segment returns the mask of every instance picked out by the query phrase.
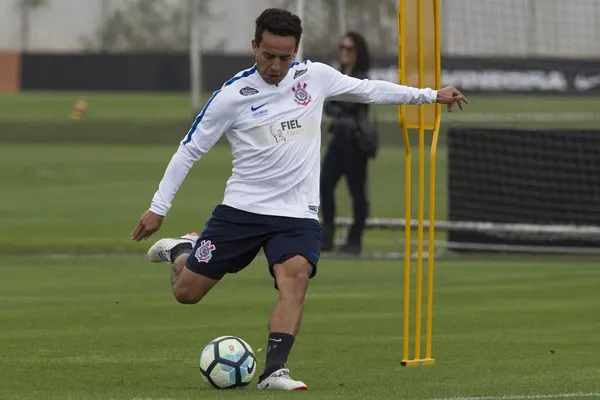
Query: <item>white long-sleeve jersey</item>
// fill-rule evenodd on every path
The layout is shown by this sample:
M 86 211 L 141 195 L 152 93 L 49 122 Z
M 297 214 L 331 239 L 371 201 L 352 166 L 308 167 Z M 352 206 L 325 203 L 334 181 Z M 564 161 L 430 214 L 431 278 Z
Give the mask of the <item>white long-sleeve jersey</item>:
M 240 73 L 224 84 L 207 102 L 172 158 L 153 198 L 150 210 L 158 215 L 166 215 L 176 194 L 194 163 L 210 150 L 224 133 L 230 144 L 234 158 L 231 178 L 227 181 L 223 204 L 249 212 L 268 215 L 318 219 L 322 112 L 324 103 L 328 99 L 375 104 L 428 104 L 436 101 L 437 91 L 430 89 L 416 89 L 387 82 L 350 77 L 323 63 L 306 61 L 302 63 L 294 62 L 284 79 L 277 85 L 266 84 L 257 71 L 256 66 Z

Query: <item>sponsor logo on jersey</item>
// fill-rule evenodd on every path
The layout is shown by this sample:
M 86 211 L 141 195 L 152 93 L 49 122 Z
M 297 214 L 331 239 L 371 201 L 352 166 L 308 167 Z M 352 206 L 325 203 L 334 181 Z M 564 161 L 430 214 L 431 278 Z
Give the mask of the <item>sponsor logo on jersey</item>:
M 282 130 L 280 129 L 271 129 L 271 133 L 275 139 L 276 143 L 279 143 L 287 141 L 286 137 L 284 135 Z
M 255 118 L 259 118 L 268 115 L 268 109 L 262 108 L 268 103 L 264 103 L 264 104 L 256 106 L 251 106 L 251 108 L 252 116 Z
M 298 120 L 296 119 L 292 120 L 286 121 L 280 123 L 281 126 L 281 130 L 285 131 L 286 130 L 302 129 L 302 126 Z
M 239 93 L 243 96 L 249 96 L 254 95 L 259 93 L 260 92 L 256 89 L 252 87 L 247 86 L 241 89 L 240 89 Z
M 290 136 L 290 133 L 297 130 L 301 130 L 303 127 L 297 119 L 293 119 L 295 120 L 284 121 L 280 123 L 278 127 L 275 125 L 271 126 L 271 133 L 275 139 L 276 143 L 286 142 Z
M 264 103 L 264 104 L 257 106 L 251 106 L 251 111 L 254 112 L 265 106 L 268 103 Z
M 294 75 L 294 78 L 292 79 L 295 79 L 303 75 L 307 72 L 307 69 L 303 69 L 301 70 L 297 70 Z

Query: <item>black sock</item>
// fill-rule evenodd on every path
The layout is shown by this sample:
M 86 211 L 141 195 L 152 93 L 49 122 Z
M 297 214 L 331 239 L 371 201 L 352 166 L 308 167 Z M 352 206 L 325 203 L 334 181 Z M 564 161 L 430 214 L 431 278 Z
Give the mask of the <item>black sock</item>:
M 182 243 L 178 244 L 171 250 L 170 255 L 171 263 L 174 263 L 177 258 L 182 254 L 188 254 L 192 252 L 193 247 L 191 243 Z
M 279 369 L 284 368 L 286 362 L 294 342 L 294 336 L 286 333 L 273 332 L 269 334 L 267 346 L 265 369 L 263 373 L 259 378 L 259 382 Z

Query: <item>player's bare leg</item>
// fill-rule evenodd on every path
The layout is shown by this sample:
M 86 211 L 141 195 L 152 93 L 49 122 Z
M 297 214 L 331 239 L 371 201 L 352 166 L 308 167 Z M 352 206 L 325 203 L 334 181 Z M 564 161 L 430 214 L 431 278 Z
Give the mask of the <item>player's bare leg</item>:
M 275 265 L 273 269 L 279 292 L 279 300 L 269 319 L 269 328 L 270 332 L 280 332 L 289 334 L 295 336 L 300 327 L 304 304 L 304 300 L 308 285 L 312 267 L 308 261 L 302 256 L 295 256 L 284 263 Z
M 218 281 L 193 272 L 184 266 L 198 238 L 198 233 L 186 234 L 180 238 L 172 238 L 162 239 L 156 242 L 148 251 L 148 259 L 152 262 L 167 262 L 171 263 L 171 281 L 173 294 L 178 302 L 184 304 L 194 304 L 199 302 L 210 290 Z
M 294 342 L 295 336 L 300 327 L 304 305 L 304 300 L 312 268 L 311 264 L 302 256 L 296 256 L 283 263 L 275 265 L 273 269 L 279 293 L 279 300 L 269 319 L 269 333 L 265 369 L 259 380 L 258 389 L 290 390 L 307 390 L 307 386 L 302 382 L 291 379 L 288 370 L 284 368 L 286 362 Z
M 219 281 L 204 276 L 192 271 L 184 266 L 188 258 L 189 253 L 184 253 L 177 257 L 171 268 L 171 281 L 173 293 L 177 301 L 182 304 L 197 304 Z

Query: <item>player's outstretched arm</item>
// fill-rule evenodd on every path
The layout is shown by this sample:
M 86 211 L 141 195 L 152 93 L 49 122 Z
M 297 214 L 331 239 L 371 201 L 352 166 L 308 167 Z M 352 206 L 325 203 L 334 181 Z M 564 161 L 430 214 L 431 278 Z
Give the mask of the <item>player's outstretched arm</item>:
M 138 241 L 147 239 L 155 232 L 159 230 L 164 218 L 170 209 L 175 196 L 192 166 L 197 161 L 212 148 L 222 135 L 226 131 L 231 127 L 235 114 L 235 108 L 227 98 L 227 94 L 217 91 L 206 104 L 201 112 L 195 120 L 190 130 L 180 144 L 178 149 L 169 162 L 158 188 L 153 197 L 150 208 L 142 215 L 138 224 L 132 233 L 132 240 Z
M 320 63 L 313 63 L 324 86 L 328 88 L 326 96 L 331 99 L 353 102 L 374 104 L 411 105 L 430 104 L 436 102 L 448 105 L 448 111 L 452 111 L 453 105 L 457 104 L 461 110 L 464 103 L 468 104 L 466 97 L 452 86 L 437 90 L 429 88 L 416 88 L 385 81 L 354 78 L 343 74 L 328 65 Z

